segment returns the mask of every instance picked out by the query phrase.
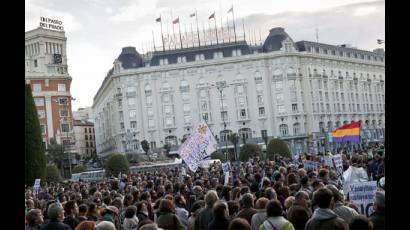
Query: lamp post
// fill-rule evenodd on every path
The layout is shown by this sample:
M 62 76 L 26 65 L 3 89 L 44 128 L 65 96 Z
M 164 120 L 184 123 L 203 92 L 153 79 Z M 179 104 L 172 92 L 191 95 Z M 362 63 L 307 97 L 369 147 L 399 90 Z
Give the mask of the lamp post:
M 221 101 L 221 111 L 223 112 L 224 107 L 223 102 L 223 90 L 226 86 L 226 82 L 225 81 L 223 82 L 217 82 L 216 85 L 217 89 L 220 93 Z M 228 161 L 228 154 L 227 143 L 226 126 L 225 116 L 222 116 L 222 119 L 224 127 L 225 139 L 225 153 L 226 161 Z

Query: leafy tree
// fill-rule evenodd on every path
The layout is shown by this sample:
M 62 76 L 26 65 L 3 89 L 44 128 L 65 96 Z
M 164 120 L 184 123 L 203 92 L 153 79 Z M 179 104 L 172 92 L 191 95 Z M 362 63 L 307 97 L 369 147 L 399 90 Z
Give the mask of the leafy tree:
M 237 157 L 237 145 L 239 141 L 239 137 L 237 133 L 233 133 L 228 135 L 228 139 L 234 146 L 234 158 L 235 160 L 237 159 L 236 155 Z
M 83 165 L 78 165 L 74 167 L 72 171 L 73 175 L 75 173 L 79 173 L 83 172 L 87 170 L 87 167 Z
M 150 148 L 149 144 L 147 140 L 143 140 L 141 143 L 143 149 L 146 154 L 148 154 L 148 152 Z
M 226 162 L 226 158 L 224 154 L 220 152 L 216 152 L 218 151 L 215 152 L 211 154 L 211 159 L 218 159 L 222 162 Z
M 277 154 L 284 157 L 292 158 L 291 153 L 287 145 L 283 140 L 279 139 L 272 139 L 269 143 L 267 147 L 267 158 L 271 159 L 273 158 L 275 154 Z
M 64 146 L 60 144 L 57 144 L 55 138 L 50 138 L 47 151 L 47 159 L 50 164 L 50 162 L 54 163 L 60 170 L 62 167 L 62 163 L 65 158 L 65 153 L 64 155 L 65 150 Z
M 47 171 L 46 180 L 48 182 L 58 182 L 62 181 L 62 178 L 60 172 L 56 166 L 54 165 L 48 165 L 46 171 Z
M 121 173 L 119 172 L 127 174 L 129 173 L 129 163 L 125 156 L 121 154 L 112 154 L 107 161 L 105 165 L 106 175 L 109 176 L 114 176 L 116 177 Z
M 168 155 L 171 149 L 171 145 L 168 143 L 166 143 L 163 147 L 165 150 Z
M 260 158 L 262 151 L 259 145 L 255 144 L 245 144 L 241 147 L 239 157 L 240 161 L 244 162 L 248 160 L 249 158 L 259 156 Z
M 30 85 L 26 84 L 25 89 L 25 183 L 28 185 L 32 185 L 36 179 L 40 179 L 44 180 L 46 173 L 46 159 L 40 126 L 38 119 L 38 114 L 35 105 L 34 99 L 33 99 Z

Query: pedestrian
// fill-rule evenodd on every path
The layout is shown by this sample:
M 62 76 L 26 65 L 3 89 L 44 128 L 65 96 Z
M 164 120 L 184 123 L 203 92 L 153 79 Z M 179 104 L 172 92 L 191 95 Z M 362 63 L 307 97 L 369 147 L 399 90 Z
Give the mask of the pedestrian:
M 349 224 L 349 230 L 373 230 L 373 225 L 371 221 L 364 216 L 363 215 L 359 215 L 352 218 Z
M 252 217 L 256 212 L 257 214 L 257 210 L 253 208 L 253 198 L 252 194 L 248 193 L 245 193 L 240 200 L 240 203 L 241 209 L 237 215 L 236 217 L 246 219 L 248 222 L 250 226 Z
M 61 204 L 59 203 L 54 203 L 49 206 L 47 211 L 47 215 L 49 219 L 49 222 L 42 225 L 40 229 L 41 230 L 69 230 L 72 228 L 68 225 L 61 222 L 64 220 L 64 210 Z
M 184 227 L 178 218 L 175 214 L 175 209 L 173 203 L 168 199 L 161 199 L 159 206 L 159 216 L 156 221 L 158 225 L 158 227 L 162 228 L 165 230 L 182 230 L 186 229 Z
M 228 228 L 228 230 L 251 230 L 251 226 L 249 225 L 248 221 L 242 218 L 236 218 L 232 220 Z
M 115 225 L 110 221 L 103 221 L 99 222 L 96 226 L 96 230 L 116 230 Z
M 199 200 L 194 203 L 193 204 L 191 208 L 191 214 L 189 218 L 188 219 L 188 230 L 193 230 L 195 226 L 195 221 L 198 215 L 201 210 L 205 205 L 205 202 L 203 200 Z
M 374 207 L 374 211 L 369 218 L 369 219 L 373 224 L 374 230 L 385 229 L 385 192 L 383 191 L 377 191 L 375 196 Z
M 80 223 L 83 221 L 87 220 L 88 219 L 86 215 L 87 215 L 88 211 L 88 205 L 86 204 L 81 204 L 78 208 L 78 218 L 77 218 Z
M 331 209 L 333 194 L 329 189 L 325 188 L 321 188 L 314 192 L 313 198 L 315 203 L 319 206 L 314 212 L 312 216 L 306 224 L 305 230 L 333 229 L 338 230 L 348 230 L 349 228 L 347 223 L 341 218 L 336 215 Z
M 25 226 L 25 230 L 36 230 L 40 229 L 40 227 L 44 222 L 42 213 L 40 209 L 31 209 L 26 215 L 27 225 Z
M 213 205 L 218 201 L 218 197 L 216 192 L 215 190 L 211 190 L 206 193 L 205 199 L 206 207 L 200 211 L 196 220 L 195 221 L 195 230 L 200 230 L 207 229 L 208 225 L 211 221 L 213 218 Z
M 149 219 L 148 212 L 147 208 L 146 201 L 140 201 L 136 203 L 137 211 L 137 219 L 138 217 L 139 221 L 142 221 L 146 219 Z
M 211 230 L 215 229 L 216 230 L 221 230 L 226 229 L 229 227 L 228 212 L 228 207 L 226 203 L 221 201 L 217 201 L 214 205 L 213 210 L 213 218 L 211 222 L 209 224 L 207 229 Z
M 85 220 L 81 222 L 80 222 L 75 229 L 76 230 L 96 230 L 96 225 L 94 221 Z
M 91 202 L 92 203 L 89 203 L 87 215 L 86 215 L 88 220 L 96 222 L 97 221 L 98 221 L 97 207 L 95 203 Z
M 281 203 L 277 200 L 272 200 L 274 201 L 269 201 L 269 202 L 266 207 L 267 216 L 268 218 L 260 225 L 259 230 L 294 230 L 292 223 L 291 223 L 283 217 L 283 211 Z
M 254 230 L 258 230 L 260 225 L 267 219 L 266 209 L 266 205 L 267 205 L 269 201 L 267 198 L 263 197 L 262 197 L 258 199 L 255 205 L 255 207 L 257 211 L 258 212 L 254 214 L 251 219 L 251 229 Z
M 353 218 L 354 217 L 359 215 L 360 214 L 353 209 L 345 205 L 344 204 L 344 200 L 343 196 L 335 186 L 331 185 L 328 185 L 325 187 L 332 191 L 334 204 L 333 212 L 339 216 L 341 218 L 347 222 L 345 223 L 350 223 L 350 222 Z
M 124 215 L 125 217 L 123 225 L 123 229 L 126 230 L 133 230 L 137 228 L 138 226 L 139 221 L 136 215 L 137 211 L 137 207 L 130 205 L 125 209 L 125 213 Z
M 186 202 L 184 197 L 180 195 L 176 195 L 174 199 L 175 209 L 175 213 L 186 229 L 188 225 L 188 221 L 189 213 L 186 209 Z

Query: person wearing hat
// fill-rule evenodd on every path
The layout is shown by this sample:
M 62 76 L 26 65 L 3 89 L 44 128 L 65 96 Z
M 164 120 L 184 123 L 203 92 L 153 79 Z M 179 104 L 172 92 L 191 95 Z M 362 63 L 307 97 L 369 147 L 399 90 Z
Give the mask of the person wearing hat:
M 377 191 L 375 196 L 374 207 L 373 205 L 374 211 L 369 218 L 369 220 L 373 223 L 374 229 L 375 230 L 381 229 L 385 229 L 385 192 L 383 191 Z

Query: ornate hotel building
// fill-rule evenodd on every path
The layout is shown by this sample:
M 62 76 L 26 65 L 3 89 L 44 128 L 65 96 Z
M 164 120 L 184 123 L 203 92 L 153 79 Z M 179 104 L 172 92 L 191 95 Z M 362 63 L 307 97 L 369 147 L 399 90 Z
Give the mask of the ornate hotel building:
M 37 109 L 43 137 L 43 141 L 47 146 L 49 139 L 54 137 L 58 143 L 64 143 L 66 147 L 71 146 L 74 141 L 72 133 L 72 120 L 70 87 L 72 79 L 68 72 L 66 49 L 66 37 L 64 31 L 57 31 L 46 29 L 40 27 L 25 33 L 25 79 L 26 83 L 31 85 L 34 99 Z
M 264 139 L 279 137 L 286 141 L 294 154 L 308 151 L 309 143 L 314 142 L 319 151 L 329 148 L 333 149 L 337 147 L 329 137 L 329 133 L 339 126 L 352 121 L 362 121 L 362 142 L 368 144 L 373 141 L 382 140 L 384 136 L 385 106 L 385 66 L 383 50 L 367 51 L 344 45 L 339 46 L 307 41 L 294 42 L 283 28 L 273 28 L 262 45 L 248 45 L 245 41 L 153 52 L 146 55 L 139 54 L 134 47 L 125 47 L 108 73 L 94 98 L 92 109 L 95 123 L 95 135 L 97 154 L 103 157 L 115 152 L 142 152 L 141 141 L 146 139 L 153 149 L 161 147 L 166 143 L 172 143 L 174 150 L 202 119 L 206 120 L 219 142 L 221 149 L 233 147 L 231 143 L 226 141 L 229 133 L 238 133 L 240 137 L 239 145 L 245 139 L 246 143 L 256 143 L 264 146 Z

